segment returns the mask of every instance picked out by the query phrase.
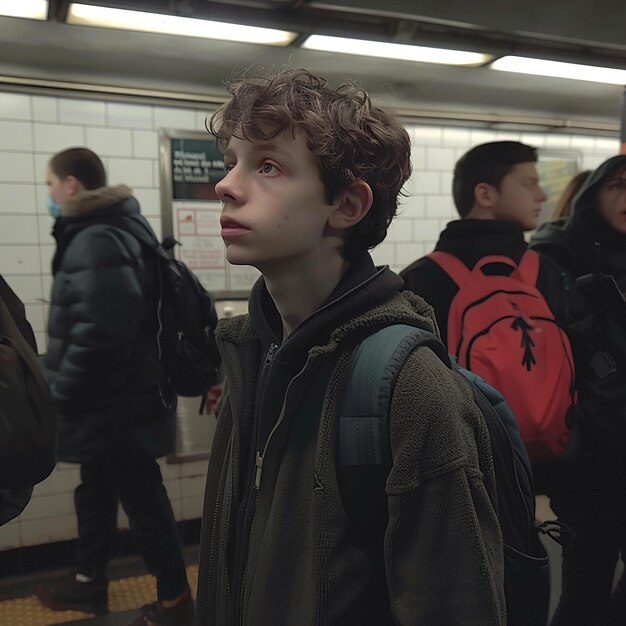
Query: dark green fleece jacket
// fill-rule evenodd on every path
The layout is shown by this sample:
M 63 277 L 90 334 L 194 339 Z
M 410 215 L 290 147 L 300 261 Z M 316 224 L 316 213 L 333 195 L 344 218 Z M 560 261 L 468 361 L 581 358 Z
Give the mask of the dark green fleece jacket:
M 388 523 L 384 539 L 384 559 L 374 563 L 353 527 L 342 502 L 336 462 L 339 401 L 350 353 L 364 336 L 391 323 L 407 323 L 436 328 L 431 308 L 418 296 L 400 293 L 402 280 L 386 268 L 376 271 L 368 258 L 345 280 L 353 282 L 337 292 L 277 348 L 270 335 L 279 332 L 262 278 L 252 291 L 249 315 L 219 321 L 217 336 L 226 371 L 226 384 L 218 410 L 218 422 L 208 472 L 200 554 L 197 623 L 203 626 L 278 626 L 349 625 L 499 626 L 505 624 L 501 531 L 485 485 L 495 481 L 487 427 L 468 387 L 457 379 L 428 348 L 417 348 L 409 357 L 398 379 L 391 403 L 390 432 L 393 466 L 387 480 Z M 372 589 L 372 580 L 386 580 L 386 590 Z M 321 376 L 324 398 L 315 398 Z M 313 418 L 310 407 L 320 406 Z M 263 373 L 266 366 L 276 372 Z

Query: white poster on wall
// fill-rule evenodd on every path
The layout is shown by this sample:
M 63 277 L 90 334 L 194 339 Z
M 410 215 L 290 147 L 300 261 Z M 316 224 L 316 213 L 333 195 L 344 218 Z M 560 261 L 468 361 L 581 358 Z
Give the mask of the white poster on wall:
M 221 207 L 218 202 L 187 202 L 173 202 L 174 218 L 173 222 L 174 238 L 181 244 L 175 248 L 177 257 L 187 265 L 198 277 L 205 288 L 210 291 L 249 290 L 260 275 L 255 268 L 247 266 L 232 266 L 226 261 L 225 248 L 221 235 L 220 219 Z

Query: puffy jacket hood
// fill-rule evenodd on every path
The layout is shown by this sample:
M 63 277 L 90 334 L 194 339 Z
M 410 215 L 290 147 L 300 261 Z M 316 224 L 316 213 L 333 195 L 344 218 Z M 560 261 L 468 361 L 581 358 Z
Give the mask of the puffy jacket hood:
M 617 262 L 615 257 L 622 255 L 626 247 L 626 236 L 615 231 L 597 210 L 596 199 L 600 186 L 609 178 L 626 167 L 626 155 L 618 155 L 607 160 L 588 176 L 572 203 L 572 215 L 568 218 L 564 218 L 542 225 L 533 236 L 530 246 L 551 257 L 562 267 L 572 271 L 576 275 L 597 271 L 612 272 Z
M 595 212 L 595 198 L 599 188 L 605 180 L 626 167 L 626 155 L 619 155 L 609 159 L 600 165 L 596 170 L 589 174 L 578 193 L 574 198 L 572 204 L 572 214 L 568 221 L 574 223 L 585 220 L 590 212 Z

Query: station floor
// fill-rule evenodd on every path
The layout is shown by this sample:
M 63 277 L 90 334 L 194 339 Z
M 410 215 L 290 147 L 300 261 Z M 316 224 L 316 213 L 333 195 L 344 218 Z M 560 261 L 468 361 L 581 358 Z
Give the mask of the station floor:
M 139 609 L 144 605 L 153 602 L 156 598 L 156 589 L 154 578 L 149 575 L 128 575 L 120 578 L 116 577 L 115 571 L 110 572 L 111 580 L 109 587 L 109 614 L 97 617 L 89 614 L 75 611 L 52 611 L 42 606 L 33 594 L 33 590 L 42 581 L 51 579 L 66 572 L 48 572 L 46 576 L 18 578 L 8 581 L 0 581 L 0 626 L 55 626 L 63 624 L 65 626 L 128 626 L 139 614 Z M 197 564 L 187 565 L 187 572 L 190 586 L 194 595 L 197 582 Z M 141 563 L 132 563 L 118 568 L 118 572 L 129 572 L 141 570 Z

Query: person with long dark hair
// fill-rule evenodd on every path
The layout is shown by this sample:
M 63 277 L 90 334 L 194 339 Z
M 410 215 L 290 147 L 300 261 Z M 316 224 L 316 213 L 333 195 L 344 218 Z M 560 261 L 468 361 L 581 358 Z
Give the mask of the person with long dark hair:
M 574 200 L 570 218 L 542 226 L 531 241 L 534 248 L 551 257 L 559 264 L 569 285 L 570 303 L 567 327 L 575 354 L 579 400 L 572 422 L 572 457 L 559 463 L 552 477 L 551 503 L 560 520 L 573 528 L 577 536 L 572 545 L 564 549 L 562 595 L 551 626 L 613 626 L 626 624 L 626 585 L 623 578 L 614 589 L 616 562 L 626 554 L 626 305 L 623 294 L 626 290 L 626 155 L 610 158 L 588 176 Z

